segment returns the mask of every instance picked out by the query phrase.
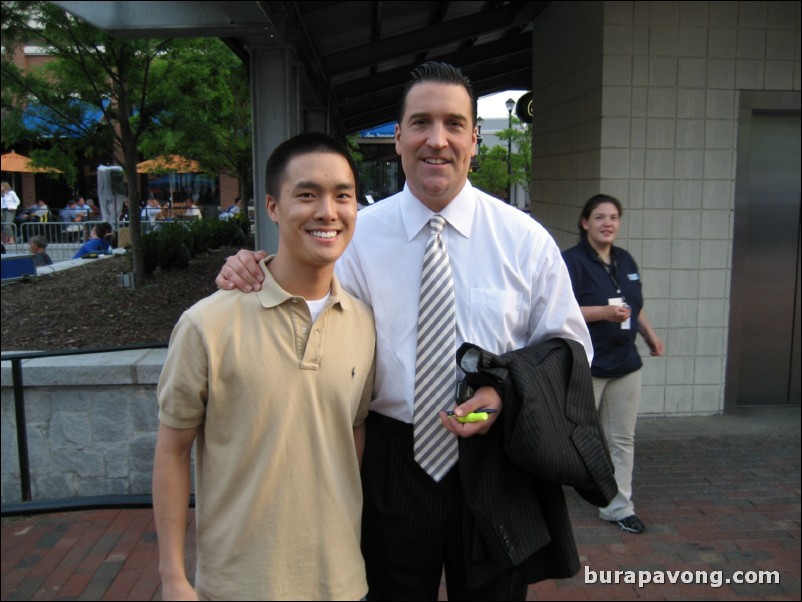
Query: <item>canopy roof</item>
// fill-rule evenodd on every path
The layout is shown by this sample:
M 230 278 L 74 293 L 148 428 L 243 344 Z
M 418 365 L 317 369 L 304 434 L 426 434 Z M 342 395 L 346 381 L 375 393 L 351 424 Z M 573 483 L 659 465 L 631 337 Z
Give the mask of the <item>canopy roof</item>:
M 550 2 L 494 1 L 419 1 L 413 2 L 367 1 L 329 1 L 123 2 L 53 2 L 110 33 L 123 37 L 184 37 L 213 36 L 222 38 L 247 62 L 247 47 L 290 46 L 295 50 L 303 71 L 301 96 L 304 105 L 329 108 L 336 126 L 344 132 L 355 132 L 394 121 L 402 86 L 412 68 L 427 60 L 446 61 L 462 68 L 473 82 L 477 97 L 509 89 L 532 89 L 532 21 Z

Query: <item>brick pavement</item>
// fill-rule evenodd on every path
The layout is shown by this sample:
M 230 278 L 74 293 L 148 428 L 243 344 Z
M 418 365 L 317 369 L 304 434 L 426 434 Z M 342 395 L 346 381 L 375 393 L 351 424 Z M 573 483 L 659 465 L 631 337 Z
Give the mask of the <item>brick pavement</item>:
M 708 435 L 638 441 L 635 480 L 636 508 L 649 527 L 646 534 L 633 537 L 596 518 L 594 509 L 569 490 L 568 499 L 583 568 L 579 575 L 569 580 L 543 582 L 530 587 L 528 600 L 800 600 L 800 453 L 799 414 L 795 425 L 776 434 Z M 2 600 L 160 600 L 155 532 L 150 510 L 102 510 L 6 519 L 2 521 Z M 698 571 L 730 580 L 737 572 L 777 571 L 781 582 L 772 584 L 722 583 L 719 588 L 708 584 L 678 583 L 650 584 L 642 588 L 627 581 L 627 573 L 621 573 L 617 584 L 613 571 L 677 572 L 680 580 Z M 194 523 L 190 523 L 188 564 L 194 565 Z M 596 583 L 585 583 L 585 569 L 595 578 Z

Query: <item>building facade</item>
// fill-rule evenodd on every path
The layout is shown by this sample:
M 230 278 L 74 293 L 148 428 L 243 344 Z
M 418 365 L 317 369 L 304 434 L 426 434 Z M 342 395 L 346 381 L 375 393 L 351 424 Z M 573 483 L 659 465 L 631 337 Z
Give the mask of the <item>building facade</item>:
M 800 3 L 794 2 L 562 2 L 552 3 L 534 23 L 533 216 L 550 229 L 563 249 L 577 241 L 577 217 L 586 199 L 600 191 L 619 198 L 625 209 L 618 243 L 631 252 L 640 265 L 649 317 L 666 343 L 666 357 L 650 358 L 645 345 L 642 414 L 710 414 L 741 405 L 800 404 L 799 390 Z M 754 175 L 768 170 L 761 185 Z

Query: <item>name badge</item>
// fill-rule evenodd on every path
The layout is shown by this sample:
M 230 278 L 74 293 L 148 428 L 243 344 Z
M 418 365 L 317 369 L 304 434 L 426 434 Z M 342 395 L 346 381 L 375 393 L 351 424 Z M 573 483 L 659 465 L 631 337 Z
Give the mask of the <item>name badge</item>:
M 623 298 L 621 297 L 614 298 L 608 298 L 608 304 L 612 306 L 617 306 L 628 307 Z M 632 319 L 628 318 L 621 323 L 621 330 L 629 330 L 631 327 L 631 320 Z

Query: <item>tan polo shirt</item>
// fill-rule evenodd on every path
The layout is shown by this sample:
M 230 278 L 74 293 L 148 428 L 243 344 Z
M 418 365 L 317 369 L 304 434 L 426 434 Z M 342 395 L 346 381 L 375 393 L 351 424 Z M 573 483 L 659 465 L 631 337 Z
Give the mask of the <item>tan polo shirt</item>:
M 370 308 L 347 293 L 333 280 L 330 300 L 314 325 L 305 301 L 282 290 L 263 265 L 266 278 L 262 290 L 255 294 L 221 290 L 193 306 L 183 314 L 174 330 L 158 389 L 161 422 L 175 428 L 200 427 L 196 443 L 196 486 L 197 558 L 196 588 L 204 599 L 245 600 L 357 600 L 368 592 L 360 549 L 361 487 L 352 429 L 366 418 L 372 389 L 375 328 Z

